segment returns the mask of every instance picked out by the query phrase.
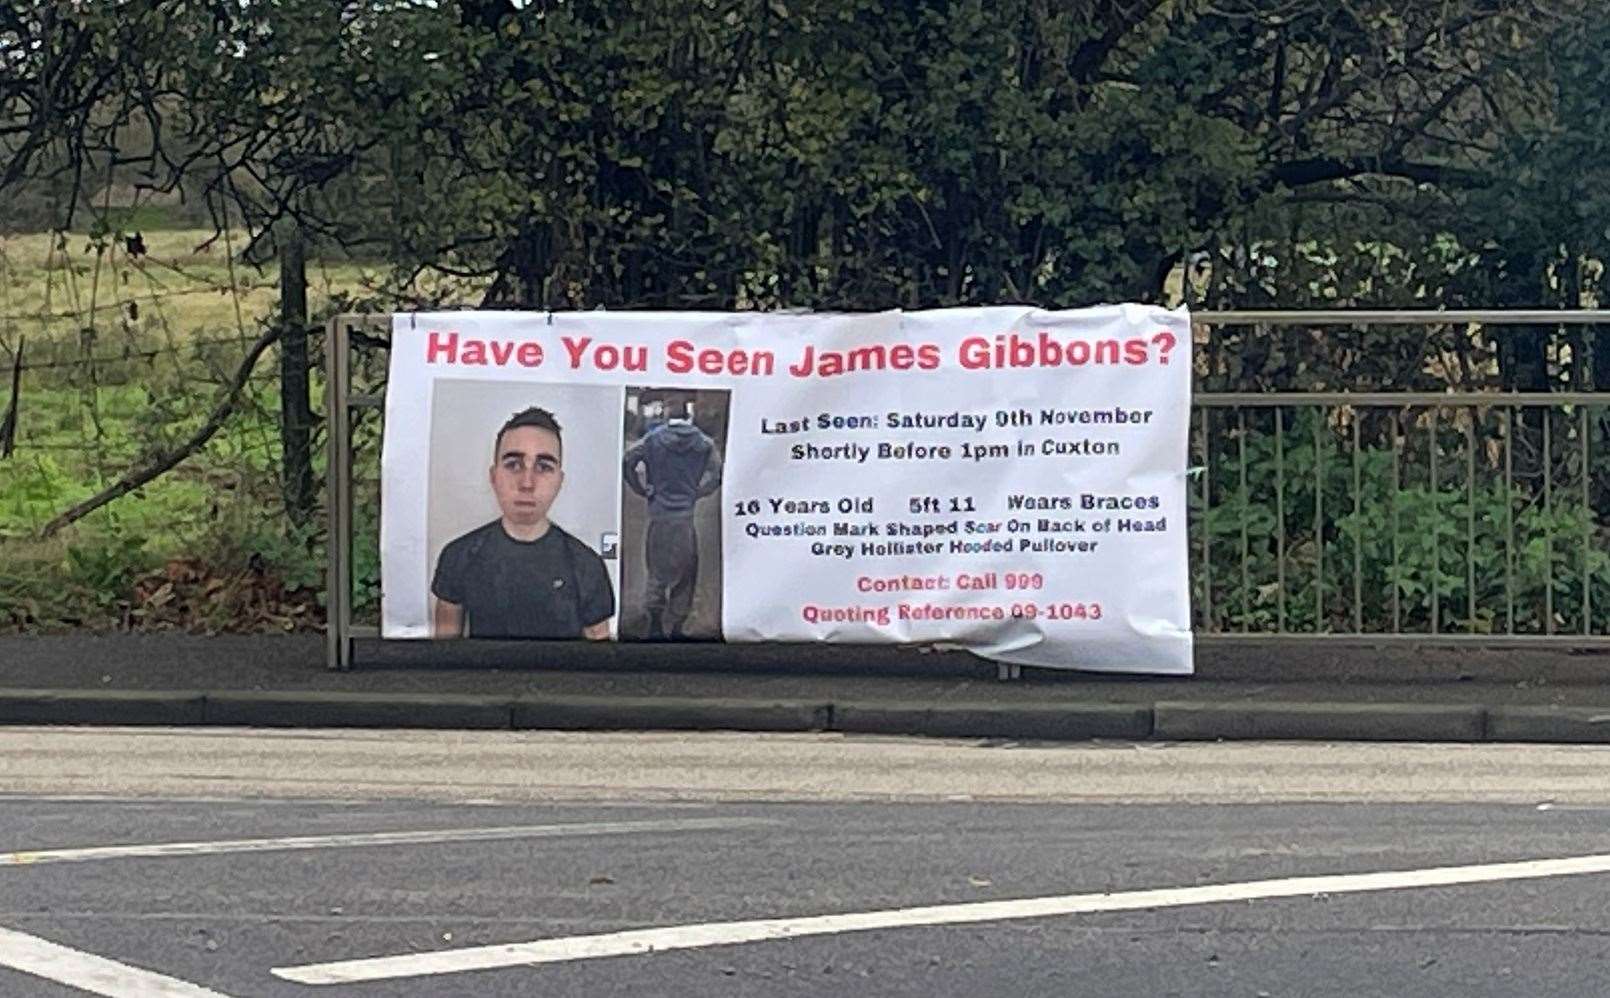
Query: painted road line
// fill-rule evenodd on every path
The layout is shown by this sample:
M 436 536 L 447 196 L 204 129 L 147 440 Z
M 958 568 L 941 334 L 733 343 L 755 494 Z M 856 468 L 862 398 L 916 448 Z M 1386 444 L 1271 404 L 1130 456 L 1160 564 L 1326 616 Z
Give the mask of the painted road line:
M 732 830 L 777 825 L 774 819 L 732 817 L 572 823 L 394 832 L 359 833 L 273 838 L 122 845 L 9 852 L 0 854 L 0 867 L 21 866 L 134 858 L 165 858 L 222 854 L 487 841 L 672 832 Z
M 0 968 L 8 968 L 84 991 L 113 998 L 229 998 L 223 994 L 184 981 L 123 964 L 12 930 L 0 928 Z
M 306 965 L 272 969 L 282 979 L 310 985 L 342 984 L 651 953 L 662 951 L 875 930 L 988 922 L 1289 897 L 1450 886 L 1574 875 L 1610 873 L 1610 854 L 1554 859 L 1357 874 L 1329 875 L 1102 894 L 1083 894 L 881 910 L 857 913 L 695 924 Z

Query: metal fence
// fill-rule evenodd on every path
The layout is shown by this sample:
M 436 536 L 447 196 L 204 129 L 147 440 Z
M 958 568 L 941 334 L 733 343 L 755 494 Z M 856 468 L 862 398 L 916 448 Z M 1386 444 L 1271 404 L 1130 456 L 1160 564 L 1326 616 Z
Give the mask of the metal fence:
M 1193 397 L 1189 497 L 1193 626 L 1199 641 L 1293 639 L 1319 642 L 1610 646 L 1610 390 L 1504 391 L 1492 356 L 1460 356 L 1461 377 L 1443 376 L 1433 356 L 1410 386 L 1366 386 L 1364 390 L 1279 385 L 1253 392 L 1198 390 Z M 1456 351 L 1528 328 L 1549 330 L 1559 386 L 1571 388 L 1563 373 L 1585 370 L 1599 325 L 1610 327 L 1610 311 L 1352 311 L 1196 312 L 1199 383 L 1210 385 L 1226 350 L 1300 330 L 1330 340 L 1354 334 L 1363 349 L 1402 348 L 1412 359 L 1419 344 L 1437 338 Z M 347 668 L 354 638 L 376 637 L 376 629 L 353 623 L 354 418 L 382 408 L 379 384 L 353 388 L 353 343 L 389 334 L 389 316 L 345 316 L 332 320 L 327 341 L 329 381 L 329 665 Z
M 1610 496 L 1610 391 L 1502 391 L 1495 357 L 1507 336 L 1546 332 L 1551 386 L 1585 381 L 1597 325 L 1610 322 L 1610 310 L 1563 312 L 1224 312 L 1193 315 L 1210 338 L 1236 326 L 1268 336 L 1282 329 L 1313 330 L 1330 339 L 1370 329 L 1377 345 L 1412 340 L 1404 354 L 1437 360 L 1436 352 L 1413 347 L 1437 337 L 1448 347 L 1477 342 L 1497 346 L 1455 376 L 1437 369 L 1408 389 L 1197 392 L 1193 398 L 1191 520 L 1193 626 L 1200 639 L 1299 638 L 1328 641 L 1610 646 L 1610 561 L 1605 544 Z M 1449 386 L 1428 391 L 1422 382 L 1442 378 Z

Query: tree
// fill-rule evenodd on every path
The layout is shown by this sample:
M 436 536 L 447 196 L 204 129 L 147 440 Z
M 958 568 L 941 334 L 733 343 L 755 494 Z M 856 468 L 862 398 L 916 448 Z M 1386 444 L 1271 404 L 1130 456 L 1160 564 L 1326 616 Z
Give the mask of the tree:
M 1103 2 L 1068 11 L 1040 1 L 910 0 L 894 4 L 811 0 L 641 0 L 635 3 L 463 4 L 434 13 L 427 51 L 394 34 L 391 73 L 401 116 L 387 126 L 408 137 L 402 219 L 413 262 L 491 278 L 489 303 L 594 305 L 765 304 L 853 307 L 1017 300 L 1064 304 L 1116 298 L 1155 298 L 1184 253 L 1226 241 L 1235 226 L 1255 215 L 1287 217 L 1302 196 L 1397 200 L 1433 190 L 1447 197 L 1491 182 L 1490 136 L 1525 88 L 1514 69 L 1556 25 L 1579 24 L 1579 4 L 1474 0 L 1432 6 L 1233 3 Z
M 288 214 L 313 236 L 388 253 L 408 277 L 422 268 L 488 279 L 487 304 L 871 307 L 1015 300 L 1060 304 L 1160 296 L 1165 278 L 1189 252 L 1231 246 L 1249 223 L 1286 229 L 1316 195 L 1365 206 L 1482 189 L 1503 168 L 1497 139 L 1506 125 L 1539 116 L 1524 76 L 1545 46 L 1593 20 L 1583 0 L 1463 0 L 1433 5 L 1252 0 L 1102 0 L 1067 7 L 1042 0 L 636 0 L 232 3 L 227 0 L 130 0 L 44 4 L 8 0 L 0 19 L 12 70 L 0 95 L 0 139 L 14 150 L 0 188 L 51 167 L 77 180 L 97 159 L 139 168 L 154 187 L 190 181 L 265 237 Z M 117 137 L 137 120 L 150 141 L 132 150 Z

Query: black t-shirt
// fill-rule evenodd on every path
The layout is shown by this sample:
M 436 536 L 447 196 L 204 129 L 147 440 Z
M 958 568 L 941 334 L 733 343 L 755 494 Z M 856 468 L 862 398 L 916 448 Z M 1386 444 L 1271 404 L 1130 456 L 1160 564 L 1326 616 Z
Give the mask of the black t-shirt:
M 570 639 L 583 637 L 583 628 L 608 620 L 615 613 L 615 596 L 603 559 L 589 547 L 554 524 L 536 541 L 525 542 L 509 537 L 499 519 L 451 541 L 440 553 L 431 589 L 438 598 L 464 608 L 467 636 L 482 638 Z

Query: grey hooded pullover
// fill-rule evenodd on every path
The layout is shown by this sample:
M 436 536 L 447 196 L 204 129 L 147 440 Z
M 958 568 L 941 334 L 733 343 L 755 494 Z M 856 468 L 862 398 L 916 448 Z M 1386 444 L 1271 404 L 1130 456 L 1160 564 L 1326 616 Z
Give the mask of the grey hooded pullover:
M 690 515 L 697 500 L 716 491 L 721 482 L 721 459 L 712 439 L 689 421 L 677 420 L 660 425 L 652 430 L 626 452 L 622 466 L 625 483 L 635 492 L 648 500 L 648 511 L 651 519 Z

